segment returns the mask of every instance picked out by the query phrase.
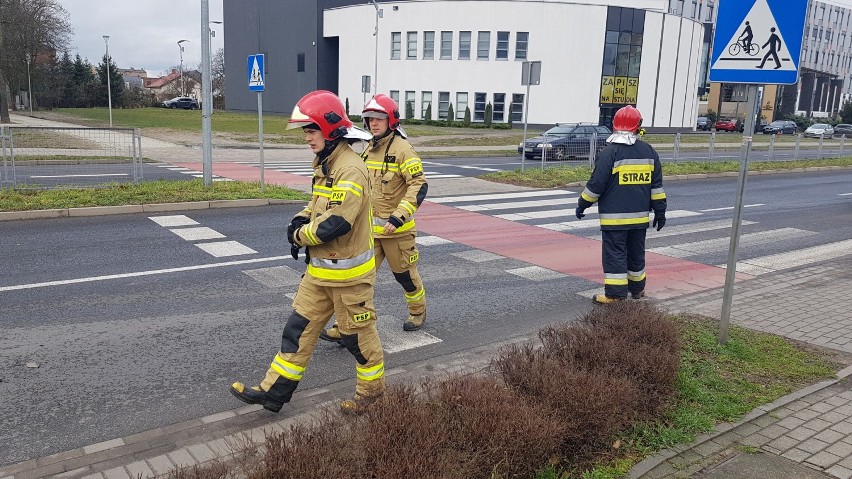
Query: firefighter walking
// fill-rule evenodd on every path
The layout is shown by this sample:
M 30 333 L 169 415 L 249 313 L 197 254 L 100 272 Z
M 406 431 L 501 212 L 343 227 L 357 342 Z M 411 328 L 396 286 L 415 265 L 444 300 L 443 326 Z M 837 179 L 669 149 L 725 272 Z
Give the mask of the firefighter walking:
M 596 162 L 594 170 L 579 199 L 575 214 L 578 219 L 582 219 L 587 208 L 597 203 L 602 235 L 602 257 L 605 293 L 594 296 L 593 301 L 597 304 L 607 304 L 626 299 L 629 293 L 634 300 L 644 297 L 646 280 L 645 265 L 645 240 L 650 221 L 649 211 L 654 210 L 653 226 L 659 231 L 666 225 L 665 211 L 667 206 L 666 195 L 662 185 L 662 171 L 658 154 L 650 145 L 638 139 L 642 121 L 641 113 L 631 105 L 617 110 L 613 120 L 613 133 L 607 140 L 608 146 L 602 150 Z
M 332 315 L 336 316 L 342 343 L 355 358 L 356 389 L 354 398 L 340 403 L 344 412 L 358 412 L 381 396 L 385 387 L 383 352 L 376 326 L 377 319 L 374 304 L 375 264 L 369 199 L 370 181 L 367 170 L 360 156 L 350 147 L 349 142 L 372 137 L 368 133 L 353 126 L 340 99 L 330 91 L 315 91 L 304 96 L 296 105 L 289 121 L 288 129 L 302 127 L 306 141 L 315 155 L 314 162 L 313 195 L 306 208 L 295 216 L 288 227 L 287 234 L 295 260 L 300 249 L 305 247 L 307 268 L 292 304 L 293 310 L 284 327 L 279 354 L 274 357 L 263 381 L 257 386 L 249 387 L 238 381 L 231 386 L 230 392 L 245 403 L 262 405 L 267 410 L 277 412 L 288 402 L 303 376 L 320 335 Z
M 370 131 L 372 138 L 362 155 L 371 178 L 372 226 L 375 249 L 376 266 L 379 267 L 385 258 L 396 281 L 402 286 L 409 314 L 403 325 L 404 331 L 414 331 L 420 329 L 425 321 L 426 301 L 424 286 L 417 267 L 419 255 L 415 240 L 416 230 L 414 215 L 426 196 L 428 188 L 420 157 L 407 140 L 407 136 L 400 125 L 400 114 L 396 102 L 385 94 L 377 94 L 369 101 L 362 111 L 365 125 Z M 322 339 L 340 341 L 341 333 L 336 324 L 321 334 Z

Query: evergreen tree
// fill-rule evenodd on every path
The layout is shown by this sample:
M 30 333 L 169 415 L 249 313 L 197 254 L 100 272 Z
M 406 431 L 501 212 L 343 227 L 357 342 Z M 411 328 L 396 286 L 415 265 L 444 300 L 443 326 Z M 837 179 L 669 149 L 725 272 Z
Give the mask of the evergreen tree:
M 492 105 L 489 101 L 486 106 L 484 122 L 486 126 L 490 128 L 492 124 L 493 120 L 493 109 Z
M 405 118 L 409 119 L 414 118 L 414 102 L 412 101 L 407 101 L 405 107 Z
M 432 107 L 431 102 L 427 107 L 424 115 L 424 119 L 427 120 L 432 120 Z
M 346 97 L 345 100 L 345 111 L 348 118 L 350 114 L 350 106 L 348 97 Z
M 463 126 L 468 127 L 470 126 L 471 122 L 471 112 L 469 107 L 466 107 L 463 119 Z
M 453 126 L 454 114 L 453 106 L 450 104 L 448 108 L 447 117 L 446 116 L 447 126 Z
M 72 78 L 74 93 L 72 98 L 73 104 L 68 106 L 77 107 L 90 107 L 94 105 L 96 89 L 94 84 L 95 80 L 91 65 L 87 60 L 83 60 L 78 53 L 74 60 Z
M 112 106 L 122 105 L 122 98 L 124 90 L 124 83 L 122 75 L 118 72 L 117 67 L 110 57 L 109 62 L 109 71 L 107 71 L 107 56 L 104 55 L 101 62 L 96 69 L 97 71 L 97 83 L 100 85 L 97 104 L 99 106 L 108 106 L 109 94 L 112 98 Z M 107 81 L 109 81 L 111 92 L 107 88 Z M 106 78 L 109 74 L 109 80 Z
M 76 85 L 74 81 L 74 64 L 67 50 L 63 54 L 59 64 L 59 73 L 60 89 L 57 102 L 59 108 L 69 108 L 75 106 L 75 97 Z
M 841 117 L 842 122 L 847 124 L 852 123 L 852 100 L 847 100 L 843 105 L 839 112 L 839 116 Z

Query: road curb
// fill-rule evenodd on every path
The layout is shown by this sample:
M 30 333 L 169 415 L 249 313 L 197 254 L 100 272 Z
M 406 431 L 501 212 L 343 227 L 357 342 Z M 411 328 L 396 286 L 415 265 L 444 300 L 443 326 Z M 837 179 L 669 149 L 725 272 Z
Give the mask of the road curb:
M 304 200 L 264 199 L 240 199 L 238 200 L 219 200 L 173 203 L 165 203 L 133 205 L 91 207 L 52 209 L 4 212 L 0 212 L 0 222 L 5 221 L 36 219 L 45 219 L 65 217 L 78 217 L 141 213 L 150 213 L 189 210 L 242 207 L 251 207 L 271 205 L 294 204 L 306 203 Z

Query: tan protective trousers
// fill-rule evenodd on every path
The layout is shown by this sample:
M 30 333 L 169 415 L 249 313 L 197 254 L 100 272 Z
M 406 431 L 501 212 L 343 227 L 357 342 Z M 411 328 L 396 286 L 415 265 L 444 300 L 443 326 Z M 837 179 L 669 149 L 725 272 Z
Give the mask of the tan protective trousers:
M 303 278 L 293 302 L 293 309 L 309 321 L 298 340 L 298 350 L 294 353 L 280 351 L 273 362 L 293 365 L 304 371 L 308 364 L 320 334 L 331 316 L 335 315 L 346 346 L 356 359 L 356 394 L 362 396 L 371 396 L 382 393 L 385 389 L 383 351 L 376 326 L 377 318 L 373 301 L 375 277 L 375 270 L 358 283 L 353 285 L 331 287 L 317 284 L 317 280 L 307 273 Z M 270 367 L 261 386 L 267 392 L 281 376 L 274 368 Z
M 417 266 L 419 255 L 415 240 L 416 232 L 407 232 L 391 237 L 374 238 L 374 253 L 376 260 L 376 267 L 379 268 L 383 260 L 387 257 L 388 264 L 397 281 L 403 286 L 405 299 L 408 305 L 409 313 L 413 315 L 420 315 L 425 313 L 426 307 L 425 290 Z

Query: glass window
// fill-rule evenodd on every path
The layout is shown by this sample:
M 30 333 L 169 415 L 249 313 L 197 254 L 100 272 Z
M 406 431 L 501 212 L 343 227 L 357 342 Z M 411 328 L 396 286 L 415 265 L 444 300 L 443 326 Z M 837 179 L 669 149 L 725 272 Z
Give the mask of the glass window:
M 471 31 L 460 31 L 459 34 L 459 46 L 458 59 L 470 59 L 471 37 Z
M 391 59 L 400 59 L 401 43 L 401 32 L 391 32 Z
M 497 122 L 504 122 L 505 114 L 505 93 L 494 93 L 493 114 L 492 121 Z
M 451 59 L 452 46 L 453 36 L 453 32 L 447 31 L 441 31 L 441 59 Z
M 618 45 L 613 43 L 606 43 L 604 51 L 603 67 L 602 71 L 603 75 L 608 76 L 614 76 L 616 72 L 617 55 L 618 49 Z
M 513 122 L 518 122 L 523 121 L 523 108 L 524 94 L 512 94 L 511 113 L 511 118 Z
M 406 100 L 405 101 L 406 105 L 402 113 L 403 117 L 407 118 L 414 117 L 415 107 L 415 91 L 406 91 L 405 96 Z M 408 111 L 412 112 L 410 117 L 409 116 Z
M 450 103 L 449 98 L 449 92 L 439 92 L 439 100 L 438 115 L 438 119 L 446 119 L 447 117 Z
M 485 117 L 486 102 L 487 94 L 480 92 L 475 92 L 474 107 L 473 121 L 484 121 Z
M 423 59 L 434 59 L 434 53 L 435 31 L 425 31 L 424 34 L 424 42 Z
M 399 104 L 399 91 L 395 90 L 391 90 L 390 92 L 390 96 L 394 101 L 398 106 Z
M 497 31 L 497 41 L 496 60 L 507 60 L 508 58 L 509 32 L 505 31 Z
M 517 32 L 516 37 L 515 60 L 527 60 L 527 52 L 529 32 Z
M 427 118 L 426 113 L 427 115 L 427 110 L 430 106 L 432 102 L 432 91 L 426 92 L 425 90 L 421 95 L 421 118 L 429 120 L 433 119 L 431 117 Z
M 417 36 L 418 38 L 417 32 L 407 32 L 407 59 L 417 59 Z
M 468 106 L 468 92 L 463 92 L 461 93 L 457 93 L 456 102 L 455 115 L 455 119 L 460 120 L 464 119 L 465 111 Z
M 478 34 L 478 44 L 477 59 L 484 60 L 489 60 L 490 40 L 490 31 L 479 31 Z

